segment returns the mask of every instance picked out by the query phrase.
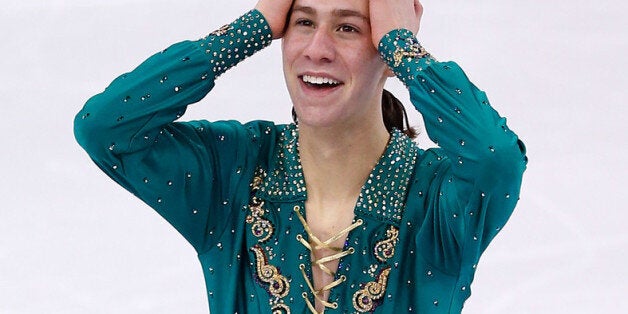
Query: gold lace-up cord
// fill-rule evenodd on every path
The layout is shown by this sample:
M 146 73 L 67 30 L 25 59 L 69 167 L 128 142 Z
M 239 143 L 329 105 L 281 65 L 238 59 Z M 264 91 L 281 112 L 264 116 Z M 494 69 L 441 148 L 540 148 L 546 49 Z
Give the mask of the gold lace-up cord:
M 336 260 L 348 255 L 352 254 L 356 251 L 352 248 L 345 250 L 341 248 L 329 245 L 339 239 L 345 234 L 363 224 L 363 220 L 359 219 L 355 222 L 335 235 L 325 241 L 322 241 L 314 235 L 305 219 L 300 212 L 300 207 L 295 205 L 294 209 L 306 232 L 314 247 L 299 234 L 296 238 L 305 247 L 312 252 L 315 250 L 328 249 L 338 253 L 318 259 L 312 260 L 312 265 L 315 265 L 325 273 L 331 277 L 335 277 L 336 273 L 323 264 L 325 263 Z M 346 276 L 342 275 L 338 279 L 319 289 L 315 289 L 312 283 L 308 277 L 305 269 L 305 265 L 301 264 L 299 267 L 306 282 L 315 299 L 319 301 L 326 308 L 331 308 L 336 309 L 339 305 L 335 302 L 331 303 L 322 299 L 323 292 L 328 291 L 337 286 L 346 280 Z M 302 295 L 308 307 L 312 313 L 319 314 L 324 312 L 319 313 L 307 297 L 307 293 L 304 292 Z

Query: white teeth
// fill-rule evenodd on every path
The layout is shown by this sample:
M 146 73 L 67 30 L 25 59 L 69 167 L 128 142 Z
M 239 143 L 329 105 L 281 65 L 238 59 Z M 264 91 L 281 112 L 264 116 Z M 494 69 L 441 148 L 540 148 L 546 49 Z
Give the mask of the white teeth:
M 314 84 L 331 84 L 335 85 L 340 84 L 340 82 L 330 78 L 324 77 L 318 77 L 306 75 L 305 74 L 302 78 L 303 81 L 307 83 Z

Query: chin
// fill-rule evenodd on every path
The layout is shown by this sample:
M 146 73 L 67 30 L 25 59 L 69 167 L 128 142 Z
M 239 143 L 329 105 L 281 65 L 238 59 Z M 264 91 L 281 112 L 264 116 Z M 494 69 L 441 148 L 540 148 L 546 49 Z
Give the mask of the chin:
M 299 110 L 295 105 L 295 109 L 297 114 L 297 120 L 299 125 L 302 126 L 318 128 L 324 128 L 331 127 L 338 124 L 339 119 L 332 114 L 328 112 L 321 112 L 318 110 Z

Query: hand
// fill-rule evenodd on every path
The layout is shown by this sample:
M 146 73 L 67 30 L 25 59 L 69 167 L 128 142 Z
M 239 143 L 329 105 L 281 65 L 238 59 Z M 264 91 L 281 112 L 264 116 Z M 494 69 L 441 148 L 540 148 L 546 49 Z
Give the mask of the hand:
M 269 24 L 273 35 L 273 39 L 277 39 L 282 37 L 284 33 L 286 24 L 287 17 L 292 5 L 293 0 L 259 0 L 255 7 L 259 11 L 260 11 Z
M 410 30 L 416 35 L 419 29 L 421 17 L 423 12 L 423 8 L 419 0 L 369 0 L 369 6 L 371 29 L 372 39 L 376 49 L 383 36 L 392 30 L 402 28 Z

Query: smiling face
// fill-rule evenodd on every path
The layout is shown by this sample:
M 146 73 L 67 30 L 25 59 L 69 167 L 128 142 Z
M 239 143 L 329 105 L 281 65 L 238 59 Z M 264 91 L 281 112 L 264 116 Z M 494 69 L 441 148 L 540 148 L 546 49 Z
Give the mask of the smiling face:
M 315 127 L 327 127 L 357 125 L 361 123 L 371 123 L 378 118 L 381 122 L 381 96 L 386 77 L 386 67 L 372 43 L 367 0 L 295 0 L 282 45 L 284 74 L 287 86 L 299 120 L 299 124 Z

